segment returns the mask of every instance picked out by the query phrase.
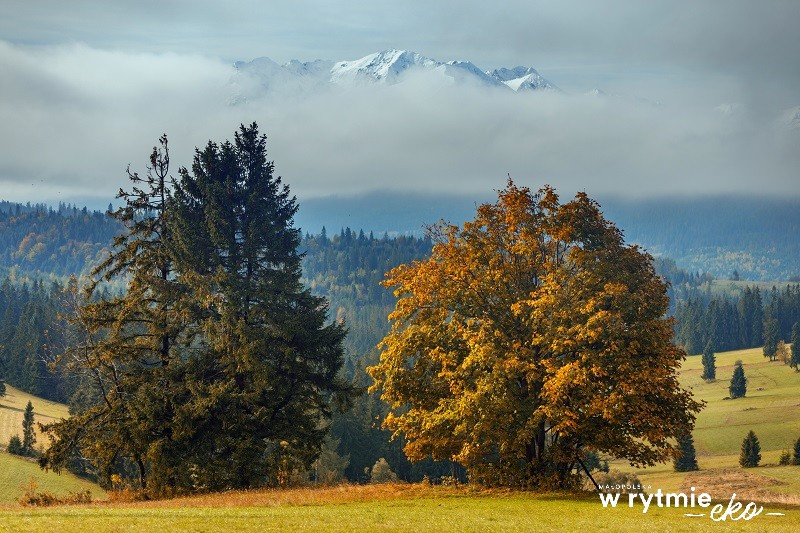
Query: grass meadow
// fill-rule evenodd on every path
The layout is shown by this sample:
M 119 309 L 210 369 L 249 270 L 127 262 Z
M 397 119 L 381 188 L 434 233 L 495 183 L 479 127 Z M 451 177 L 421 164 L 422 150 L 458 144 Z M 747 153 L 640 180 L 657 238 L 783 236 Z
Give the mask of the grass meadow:
M 760 348 L 717 354 L 717 380 L 708 384 L 701 379 L 701 357 L 690 356 L 682 367 L 681 382 L 708 404 L 699 415 L 694 435 L 701 471 L 677 474 L 670 463 L 635 471 L 648 492 L 689 492 L 692 487 L 710 494 L 716 503 L 726 504 L 734 492 L 739 502 L 760 501 L 764 512 L 750 521 L 713 522 L 706 512 L 702 518 L 685 515 L 701 512 L 695 509 L 657 507 L 654 502 L 646 513 L 638 501 L 631 508 L 624 496 L 616 508 L 603 507 L 596 492 L 559 495 L 480 490 L 476 488 L 399 484 L 290 489 L 227 493 L 153 502 L 97 501 L 89 505 L 30 508 L 13 503 L 28 479 L 40 472 L 34 463 L 0 453 L 0 472 L 14 472 L 14 481 L 0 481 L 0 531 L 56 531 L 60 533 L 83 531 L 383 531 L 655 531 L 800 531 L 800 466 L 778 466 L 778 456 L 800 437 L 800 375 L 782 363 L 765 360 Z M 37 406 L 37 400 L 9 387 L 13 395 L 0 400 L 0 416 L 11 417 L 32 398 L 38 415 L 58 417 L 66 412 L 62 405 Z M 741 443 L 750 428 L 755 431 L 762 445 L 762 463 L 758 468 L 742 469 L 737 462 Z M 747 397 L 735 400 L 724 400 L 735 360 L 742 359 L 748 383 Z M 40 489 L 62 494 L 86 489 L 74 476 L 46 474 L 66 482 L 62 487 L 38 481 Z M 634 470 L 622 461 L 611 462 L 614 469 Z M 101 500 L 105 495 L 95 486 L 93 493 Z

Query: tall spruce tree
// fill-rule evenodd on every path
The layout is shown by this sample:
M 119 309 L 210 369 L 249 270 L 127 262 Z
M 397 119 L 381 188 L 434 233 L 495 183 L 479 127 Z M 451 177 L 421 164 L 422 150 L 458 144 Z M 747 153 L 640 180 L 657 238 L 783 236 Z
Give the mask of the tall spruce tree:
M 744 373 L 742 362 L 739 359 L 735 364 L 729 388 L 730 397 L 734 399 L 746 396 L 746 384 L 747 380 Z
M 800 369 L 800 322 L 795 322 L 792 327 L 791 332 L 791 355 L 789 363 L 790 367 L 796 370 Z
M 761 458 L 760 450 L 761 451 L 759 440 L 751 429 L 742 444 L 739 462 L 741 466 L 746 468 L 755 467 L 759 465 Z
M 678 455 L 675 457 L 673 465 L 676 472 L 683 472 L 699 470 L 696 458 L 696 453 L 692 433 L 688 433 L 678 439 Z
M 23 429 L 22 448 L 23 455 L 33 455 L 34 451 L 34 445 L 36 441 L 36 437 L 34 427 L 34 412 L 32 403 L 30 400 L 26 406 L 23 416 L 23 420 L 22 425 Z
M 184 377 L 195 393 L 183 410 L 194 420 L 187 430 L 192 433 L 194 475 L 207 488 L 248 487 L 277 481 L 284 465 L 290 462 L 309 467 L 319 453 L 330 415 L 332 397 L 345 398 L 352 389 L 336 376 L 343 363 L 344 326 L 334 323 L 327 324 L 327 300 L 312 295 L 301 283 L 300 232 L 292 226 L 298 203 L 275 174 L 273 163 L 267 160 L 266 139 L 254 124 L 240 128 L 232 142 L 210 143 L 196 152 L 191 171 L 182 168 L 174 197 L 175 250 L 180 272 L 203 309 L 196 322 L 202 343 L 195 345 L 196 363 Z
M 779 338 L 779 321 L 770 314 L 764 319 L 764 342 L 763 353 L 770 361 L 774 361 L 777 356 L 777 349 Z
M 800 438 L 798 438 L 794 446 L 792 461 L 792 464 L 796 465 L 800 465 Z
M 715 380 L 716 376 L 716 362 L 712 342 L 709 340 L 706 344 L 702 358 L 703 371 L 702 375 L 702 379 L 707 380 Z

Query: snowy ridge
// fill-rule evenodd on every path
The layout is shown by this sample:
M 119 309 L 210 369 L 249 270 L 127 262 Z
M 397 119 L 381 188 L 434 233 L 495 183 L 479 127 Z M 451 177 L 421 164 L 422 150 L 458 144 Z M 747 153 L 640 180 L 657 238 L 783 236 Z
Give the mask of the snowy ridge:
M 485 72 L 469 61 L 457 61 L 441 62 L 411 51 L 391 49 L 372 54 L 352 61 L 334 61 L 318 60 L 310 62 L 291 61 L 281 65 L 264 56 L 248 62 L 238 61 L 234 64 L 235 72 L 231 81 L 234 88 L 233 102 L 246 100 L 249 95 L 257 96 L 265 91 L 283 87 L 302 92 L 325 85 L 354 86 L 375 83 L 392 85 L 402 82 L 406 74 L 413 71 L 422 73 L 428 76 L 438 76 L 454 84 L 475 84 L 520 92 L 540 90 L 558 90 L 556 86 L 544 78 L 534 68 L 521 66 L 511 69 L 503 68 Z

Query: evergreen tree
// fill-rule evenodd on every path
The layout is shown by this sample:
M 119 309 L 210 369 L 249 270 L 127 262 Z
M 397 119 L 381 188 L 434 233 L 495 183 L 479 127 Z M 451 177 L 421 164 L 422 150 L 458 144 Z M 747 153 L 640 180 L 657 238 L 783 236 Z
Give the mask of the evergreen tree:
M 4 380 L 2 379 L 0 379 L 0 397 L 1 397 L 5 396 L 6 392 L 6 385 Z
M 23 454 L 28 455 L 33 455 L 34 449 L 33 447 L 36 441 L 36 438 L 34 428 L 34 413 L 32 403 L 29 401 L 24 412 L 22 425 L 23 429 L 22 448 Z
M 136 469 L 141 489 L 148 489 L 147 476 L 156 479 L 155 492 L 184 485 L 189 474 L 179 458 L 188 445 L 177 437 L 174 421 L 187 394 L 182 377 L 188 358 L 180 348 L 193 342 L 183 334 L 192 317 L 185 304 L 186 289 L 175 279 L 170 244 L 172 239 L 168 221 L 169 185 L 168 181 L 169 155 L 166 136 L 162 136 L 159 147 L 153 147 L 146 177 L 127 171 L 132 184 L 131 192 L 120 191 L 118 196 L 125 204 L 110 215 L 125 225 L 126 231 L 115 238 L 111 254 L 93 271 L 95 279 L 82 293 L 73 277 L 67 292 L 72 315 L 70 347 L 56 361 L 68 371 L 78 374 L 99 401 L 67 419 L 44 426 L 53 438 L 40 463 L 58 471 L 74 456 L 76 447 L 99 468 L 102 478 L 107 481 L 113 473 Z M 110 298 L 99 283 L 127 280 L 125 294 Z
M 765 357 L 769 358 L 770 361 L 774 361 L 777 356 L 777 347 L 779 339 L 779 323 L 777 319 L 769 315 L 764 322 L 764 342 L 763 353 Z
M 744 373 L 743 366 L 741 361 L 736 361 L 734 369 L 729 388 L 730 397 L 734 399 L 746 396 L 746 386 L 747 380 Z
M 183 168 L 174 198 L 175 249 L 178 269 L 203 307 L 196 320 L 198 336 L 205 340 L 196 352 L 196 365 L 188 369 L 185 380 L 195 392 L 185 407 L 193 437 L 192 464 L 197 465 L 195 474 L 209 488 L 247 487 L 276 481 L 279 467 L 289 459 L 308 469 L 319 453 L 327 429 L 320 423 L 331 416 L 331 399 L 348 397 L 352 388 L 336 376 L 343 363 L 344 325 L 327 322 L 328 301 L 312 295 L 301 283 L 300 232 L 292 226 L 298 204 L 266 158 L 266 139 L 254 125 L 240 127 L 233 142 L 211 143 L 196 152 L 191 172 Z
M 794 446 L 793 456 L 792 460 L 792 464 L 796 465 L 800 465 L 800 439 L 799 437 Z
M 8 453 L 16 455 L 25 455 L 24 450 L 21 439 L 16 434 L 11 436 L 8 443 L 7 448 Z
M 702 358 L 703 371 L 702 375 L 702 379 L 707 380 L 715 380 L 716 374 L 715 354 L 714 354 L 712 342 L 709 340 L 706 344 Z
M 759 440 L 751 429 L 742 444 L 739 462 L 741 466 L 746 468 L 755 467 L 759 465 L 761 458 L 760 450 L 761 451 Z
M 791 332 L 791 357 L 789 363 L 790 367 L 796 370 L 800 369 L 800 322 L 794 322 Z
M 678 439 L 678 455 L 675 457 L 673 465 L 676 472 L 683 472 L 699 470 L 696 458 L 696 454 L 692 433 L 688 433 Z

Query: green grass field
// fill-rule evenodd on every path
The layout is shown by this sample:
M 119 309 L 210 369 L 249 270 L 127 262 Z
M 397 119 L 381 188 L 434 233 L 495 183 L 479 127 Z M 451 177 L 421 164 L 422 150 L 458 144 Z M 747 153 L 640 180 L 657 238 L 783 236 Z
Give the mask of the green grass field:
M 700 356 L 690 356 L 684 363 L 681 374 L 681 384 L 691 388 L 696 398 L 708 403 L 698 416 L 694 436 L 700 473 L 676 473 L 668 463 L 636 472 L 643 483 L 669 490 L 685 489 L 693 484 L 714 489 L 720 494 L 736 488 L 737 493 L 765 500 L 794 502 L 800 504 L 800 466 L 777 466 L 782 450 L 792 449 L 800 434 L 800 374 L 779 361 L 771 362 L 764 358 L 761 348 L 716 353 L 717 369 L 717 381 L 708 383 L 701 379 L 702 365 Z M 738 462 L 742 441 L 751 428 L 760 440 L 762 459 L 760 467 L 742 470 Z M 733 400 L 726 399 L 734 364 L 738 360 L 742 360 L 748 384 L 746 397 Z M 632 470 L 624 462 L 616 461 L 611 466 L 624 470 Z
M 39 491 L 46 491 L 59 495 L 65 495 L 70 492 L 77 493 L 87 489 L 91 491 L 94 498 L 104 499 L 107 495 L 99 486 L 68 473 L 58 474 L 42 471 L 35 462 L 0 451 L 0 504 L 14 503 L 23 493 L 23 489 L 32 479 L 36 482 Z M 7 385 L 6 395 L 0 398 L 0 445 L 5 447 L 10 437 L 15 434 L 21 437 L 23 416 L 26 405 L 30 401 L 34 408 L 34 421 L 43 423 L 69 417 L 67 406 L 39 398 Z M 37 446 L 43 443 L 44 437 L 37 431 Z
M 99 531 L 332 531 L 576 531 L 581 530 L 614 531 L 648 530 L 656 531 L 800 531 L 800 466 L 777 466 L 780 451 L 791 447 L 800 435 L 800 375 L 779 362 L 767 362 L 759 348 L 717 354 L 717 382 L 707 383 L 701 379 L 701 358 L 693 355 L 685 363 L 680 377 L 684 386 L 691 387 L 696 397 L 708 403 L 699 415 L 694 435 L 701 471 L 676 474 L 669 463 L 636 472 L 648 491 L 689 492 L 691 486 L 713 495 L 715 502 L 726 503 L 734 491 L 741 502 L 760 501 L 765 513 L 749 521 L 715 523 L 707 516 L 690 518 L 686 513 L 699 513 L 703 509 L 659 508 L 654 505 L 645 514 L 639 502 L 631 508 L 624 496 L 617 508 L 604 508 L 596 493 L 571 496 L 477 491 L 471 488 L 434 487 L 414 485 L 349 486 L 221 494 L 157 502 L 125 503 L 98 502 L 87 506 L 64 506 L 40 509 L 25 508 L 9 503 L 0 512 L 0 531 Z M 38 468 L 35 464 L 0 453 L 0 468 L 4 472 L 19 472 L 14 481 L 0 482 L 0 492 L 14 495 L 0 500 L 10 502 L 21 494 L 21 487 Z M 762 466 L 750 469 L 739 468 L 738 456 L 743 438 L 751 428 L 758 434 L 762 448 Z M 747 398 L 724 400 L 735 360 L 742 359 L 748 381 Z M 0 410 L 21 408 L 31 398 L 15 390 L 13 398 L 0 399 Z M 39 488 L 60 494 L 82 490 L 75 485 L 50 486 L 40 481 Z M 62 416 L 64 406 L 42 407 L 42 416 Z M 612 468 L 631 470 L 624 462 L 612 462 Z
M 777 506 L 765 507 L 762 514 L 749 521 L 717 523 L 707 517 L 687 517 L 685 508 L 651 508 L 643 514 L 641 504 L 631 508 L 621 502 L 616 508 L 603 508 L 598 498 L 553 496 L 522 493 L 480 493 L 464 489 L 415 485 L 384 485 L 251 493 L 151 503 L 102 505 L 0 511 L 0 531 L 69 532 L 223 531 L 227 532 L 252 531 L 425 531 L 448 532 L 521 531 L 721 531 L 760 531 L 787 532 L 800 530 L 800 510 Z M 784 516 L 766 516 L 770 511 Z

